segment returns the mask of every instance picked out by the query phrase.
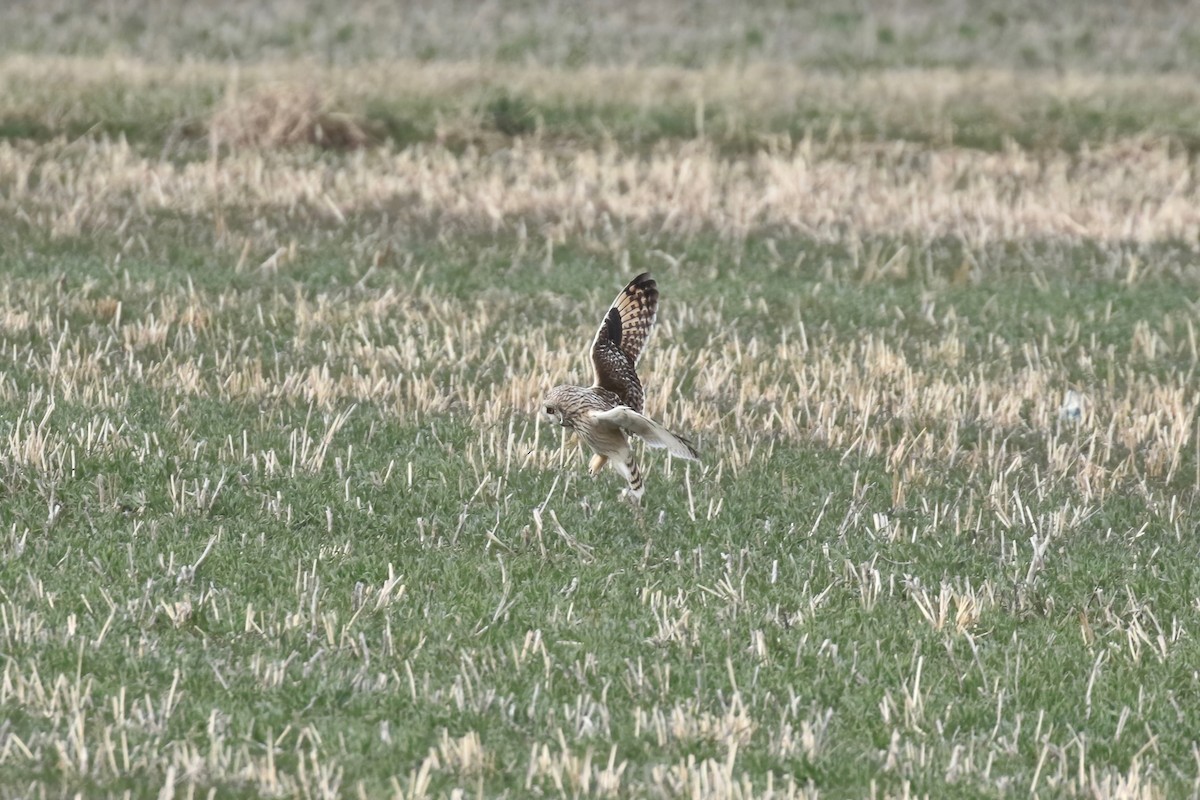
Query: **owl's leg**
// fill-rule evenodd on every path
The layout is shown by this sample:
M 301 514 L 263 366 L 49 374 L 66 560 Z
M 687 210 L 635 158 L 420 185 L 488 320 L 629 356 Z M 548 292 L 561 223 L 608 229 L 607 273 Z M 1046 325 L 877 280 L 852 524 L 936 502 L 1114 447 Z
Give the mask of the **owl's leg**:
M 612 462 L 615 468 L 628 481 L 627 496 L 637 505 L 644 493 L 644 480 L 631 452 L 623 458 Z
M 626 463 L 629 473 L 629 485 L 628 490 L 635 503 L 639 503 L 644 493 L 644 483 L 642 475 L 636 463 L 630 458 Z
M 608 457 L 604 455 L 597 453 L 592 458 L 589 464 L 589 473 L 594 477 L 596 476 L 608 461 Z

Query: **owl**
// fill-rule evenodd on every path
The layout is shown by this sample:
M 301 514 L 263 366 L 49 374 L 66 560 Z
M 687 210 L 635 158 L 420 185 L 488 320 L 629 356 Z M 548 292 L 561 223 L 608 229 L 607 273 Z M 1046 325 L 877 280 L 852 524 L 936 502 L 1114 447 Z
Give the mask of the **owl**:
M 628 495 L 636 504 L 644 494 L 644 480 L 635 460 L 628 436 L 637 435 L 653 448 L 664 448 L 675 457 L 699 461 L 698 453 L 692 443 L 643 414 L 644 392 L 635 368 L 655 325 L 659 295 L 656 283 L 647 272 L 634 278 L 620 293 L 605 314 L 591 347 L 595 378 L 592 387 L 561 385 L 549 390 L 543 402 L 543 412 L 550 421 L 576 432 L 595 453 L 588 470 L 594 477 L 608 462 L 626 479 Z

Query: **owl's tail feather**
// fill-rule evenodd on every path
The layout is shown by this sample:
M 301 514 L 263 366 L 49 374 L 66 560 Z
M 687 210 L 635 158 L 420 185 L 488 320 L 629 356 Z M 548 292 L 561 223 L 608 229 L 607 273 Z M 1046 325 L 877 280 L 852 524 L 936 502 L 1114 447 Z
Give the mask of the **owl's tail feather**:
M 690 460 L 699 460 L 699 453 L 690 441 L 649 418 L 625 406 L 619 406 L 596 415 L 596 419 L 609 422 L 630 434 L 636 435 L 643 439 L 650 447 L 666 449 L 673 456 Z

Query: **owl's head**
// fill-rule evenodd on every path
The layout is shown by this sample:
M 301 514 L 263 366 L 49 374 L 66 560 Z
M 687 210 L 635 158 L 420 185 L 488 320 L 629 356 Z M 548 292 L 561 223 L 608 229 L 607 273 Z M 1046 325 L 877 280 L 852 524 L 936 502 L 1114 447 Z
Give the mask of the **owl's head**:
M 569 422 L 570 395 L 569 390 L 574 387 L 558 386 L 548 392 L 542 402 L 542 413 L 548 421 L 566 427 L 572 427 Z

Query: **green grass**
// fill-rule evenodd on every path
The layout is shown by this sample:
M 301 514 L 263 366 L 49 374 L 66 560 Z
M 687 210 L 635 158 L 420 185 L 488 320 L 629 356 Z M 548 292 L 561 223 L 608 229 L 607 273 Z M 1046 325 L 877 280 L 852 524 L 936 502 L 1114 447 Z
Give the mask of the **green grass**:
M 226 119 L 232 99 L 275 98 L 311 92 L 313 118 L 303 125 L 336 125 L 329 115 L 351 120 L 369 143 L 401 146 L 437 143 L 457 150 L 503 151 L 518 141 L 532 141 L 560 152 L 615 144 L 634 153 L 700 139 L 733 156 L 776 151 L 807 140 L 830 144 L 905 142 L 1000 151 L 1015 144 L 1037 152 L 1082 151 L 1125 138 L 1161 139 L 1190 154 L 1200 141 L 1196 91 L 1186 71 L 1138 72 L 1108 78 L 1042 69 L 1024 73 L 995 72 L 976 67 L 951 70 L 932 65 L 879 66 L 849 70 L 811 69 L 788 61 L 748 65 L 705 63 L 696 68 L 661 67 L 640 76 L 630 66 L 586 64 L 561 70 L 535 65 L 390 61 L 377 65 L 313 64 L 307 60 L 233 66 L 217 58 L 179 65 L 92 57 L 29 56 L 0 63 L 0 140 L 48 142 L 108 137 L 125 139 L 140 153 L 187 163 L 210 156 L 212 121 Z M 223 149 L 239 144 L 228 133 L 217 138 Z M 328 146 L 335 149 L 347 144 L 335 134 Z M 233 112 L 234 124 L 253 112 Z
M 623 794 L 674 792 L 670 768 L 692 781 L 708 770 L 765 791 L 767 775 L 836 796 L 887 793 L 1075 792 L 1107 776 L 1134 774 L 1171 794 L 1192 786 L 1191 736 L 1177 709 L 1197 690 L 1192 642 L 1200 568 L 1179 554 L 1194 514 L 1194 449 L 1188 446 L 1174 487 L 1137 469 L 1104 497 L 1084 497 L 1068 474 L 1051 477 L 1046 459 L 1052 430 L 982 426 L 949 468 L 926 462 L 912 475 L 905 507 L 895 508 L 888 457 L 723 422 L 698 434 L 708 465 L 686 473 L 653 458 L 645 512 L 617 503 L 615 478 L 584 479 L 584 458 L 569 448 L 563 472 L 519 464 L 534 444 L 525 409 L 501 410 L 512 425 L 478 427 L 478 411 L 457 402 L 442 411 L 360 399 L 319 460 L 311 454 L 348 398 L 317 405 L 285 392 L 253 403 L 221 396 L 231 362 L 261 361 L 268 376 L 328 365 L 334 376 L 355 368 L 337 307 L 407 289 L 402 273 L 376 273 L 367 283 L 336 254 L 346 243 L 316 247 L 283 278 L 228 273 L 233 254 L 204 254 L 170 229 L 147 242 L 152 254 L 109 269 L 105 242 L 31 243 L 35 252 L 5 266 L 9 309 L 54 321 L 52 330 L 6 328 L 2 412 L 6 442 L 0 527 L 4 729 L 0 781 L 64 791 L 156 793 L 167 778 L 229 793 L 483 789 L 486 794 L 558 793 L 554 764 L 591 755 L 592 789 L 613 754 Z M 837 351 L 874 336 L 895 341 L 918 371 L 935 369 L 920 348 L 943 337 L 944 327 L 898 316 L 931 299 L 953 318 L 970 366 L 1003 381 L 1017 376 L 1021 342 L 1039 341 L 1065 381 L 1093 380 L 1072 363 L 1087 349 L 1113 395 L 1176 379 L 1193 364 L 1166 330 L 1191 318 L 1189 267 L 1127 287 L 1102 275 L 1106 259 L 1088 247 L 1039 251 L 1046 284 L 1027 278 L 1035 266 L 1000 252 L 981 285 L 953 286 L 954 246 L 924 274 L 861 284 L 849 253 L 793 239 L 781 245 L 833 265 L 834 276 L 767 265 L 763 239 L 734 243 L 702 239 L 650 243 L 712 268 L 660 272 L 667 321 L 687 306 L 720 311 L 732 337 L 769 344 L 801 323 Z M 560 247 L 554 270 L 515 261 L 508 237 L 408 243 L 425 266 L 423 289 L 464 313 L 505 274 L 500 317 L 567 337 L 586 336 L 592 323 L 575 315 L 614 290 L 586 248 Z M 175 322 L 163 346 L 124 346 L 120 326 L 73 310 L 108 295 L 123 300 L 122 327 L 144 323 L 184 298 L 212 313 L 203 330 Z M 53 349 L 98 357 L 113 397 L 105 407 L 66 396 L 48 361 Z M 431 351 L 422 369 L 476 380 L 483 399 L 515 376 L 479 361 L 454 367 Z M 133 376 L 185 361 L 199 366 L 199 392 L 138 386 Z M 1168 336 L 1165 357 L 1139 364 L 1129 342 L 1139 321 Z M 924 425 L 944 434 L 965 420 L 881 421 L 898 441 Z M 367 329 L 375 347 L 402 346 L 413 320 Z M 673 345 L 700 353 L 708 337 L 697 322 L 677 325 Z M 334 310 L 305 336 L 294 298 Z M 40 466 L 17 455 L 39 429 L 49 455 Z M 965 466 L 999 436 L 1010 449 L 1006 457 Z M 727 451 L 754 443 L 756 454 L 734 475 Z M 988 360 L 996 336 L 1012 346 L 1011 362 Z M 535 306 L 549 295 L 563 312 L 544 317 Z M 512 329 L 497 327 L 490 336 L 515 348 Z M 972 602 L 976 611 L 959 630 L 955 614 Z
M 19 9 L 24 54 L 0 70 L 0 476 L 0 796 L 810 796 L 1187 796 L 1200 786 L 1190 709 L 1199 690 L 1200 568 L 1191 547 L 1200 497 L 1193 140 L 1186 26 L 1144 9 L 1120 54 L 1088 9 L 962 11 L 921 3 L 905 12 L 761 3 L 734 21 L 717 8 L 637 40 L 610 18 L 559 26 L 502 3 L 461 29 L 433 11 L 404 28 L 385 9 L 371 26 L 352 8 L 334 24 L 324 5 L 277 0 L 265 15 L 240 18 L 223 5 L 80 14 L 73 2 Z M 700 465 L 641 455 L 649 489 L 640 510 L 621 501 L 616 473 L 586 476 L 587 452 L 536 417 L 540 394 L 557 382 L 589 380 L 586 346 L 603 309 L 626 279 L 651 269 L 663 292 L 658 331 L 641 365 L 650 414 L 698 442 Z M 212 147 L 208 127 L 230 96 L 236 58 L 239 94 L 312 85 L 329 111 L 350 112 L 374 138 L 363 153 L 324 152 L 293 140 Z M 744 77 L 777 63 L 785 80 L 765 91 Z M 1084 398 L 1077 419 L 1062 410 L 1069 390 Z
M 439 142 L 460 151 L 471 147 L 490 151 L 510 146 L 515 139 L 532 137 L 562 149 L 596 146 L 616 140 L 628 149 L 648 151 L 658 145 L 702 138 L 730 155 L 770 151 L 782 141 L 861 142 L 903 141 L 941 146 L 952 145 L 996 151 L 1013 144 L 1037 150 L 1076 150 L 1135 135 L 1161 137 L 1192 153 L 1200 142 L 1200 126 L 1188 97 L 1148 78 L 1144 87 L 1113 87 L 1085 97 L 1063 99 L 1037 89 L 1037 81 L 1023 87 L 1001 110 L 973 95 L 986 87 L 964 93 L 945 108 L 930 109 L 925 98 L 895 98 L 886 105 L 873 104 L 873 99 L 817 95 L 800 99 L 743 106 L 732 100 L 711 100 L 699 111 L 693 91 L 647 103 L 615 98 L 527 95 L 497 79 L 483 78 L 428 98 L 423 92 L 397 94 L 388 86 L 328 95 L 329 109 L 352 116 L 372 141 L 400 146 Z M 9 79 L 10 105 L 0 108 L 0 140 L 45 142 L 102 135 L 128 140 L 141 153 L 168 155 L 184 162 L 209 156 L 209 118 L 220 109 L 233 73 L 213 80 L 202 80 L 182 87 L 115 81 L 71 99 L 27 99 L 46 78 Z M 828 77 L 833 86 L 847 81 L 835 73 Z

